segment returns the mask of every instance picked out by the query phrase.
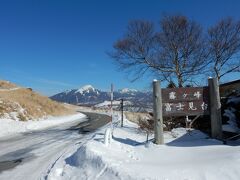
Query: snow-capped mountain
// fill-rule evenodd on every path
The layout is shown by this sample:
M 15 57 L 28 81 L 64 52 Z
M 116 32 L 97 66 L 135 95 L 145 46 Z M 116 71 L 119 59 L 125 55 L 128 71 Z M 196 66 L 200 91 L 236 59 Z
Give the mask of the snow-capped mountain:
M 86 93 L 95 92 L 98 94 L 99 94 L 98 90 L 93 87 L 94 86 L 88 85 L 86 85 L 76 91 L 75 93 L 86 94 Z
M 77 105 L 87 105 L 91 106 L 99 104 L 105 102 L 110 101 L 110 92 L 108 92 L 97 89 L 90 85 L 86 85 L 78 89 L 69 90 L 55 95 L 51 97 L 50 98 L 57 101 L 64 102 Z M 133 89 L 124 88 L 124 89 L 119 90 L 114 92 L 114 100 L 119 101 L 120 99 L 124 99 L 124 101 L 128 101 L 129 103 L 130 104 L 135 105 L 137 104 L 142 106 L 144 105 L 151 104 L 152 100 L 152 93 L 148 92 L 144 92 Z
M 134 93 L 138 92 L 138 91 L 134 89 L 125 88 L 118 91 L 121 93 Z
M 93 105 L 103 101 L 109 97 L 108 93 L 107 92 L 103 92 L 97 89 L 90 85 L 86 85 L 78 89 L 74 89 L 65 91 L 66 92 L 59 93 L 49 98 L 60 102 L 64 102 L 77 105 L 82 104 L 86 104 Z

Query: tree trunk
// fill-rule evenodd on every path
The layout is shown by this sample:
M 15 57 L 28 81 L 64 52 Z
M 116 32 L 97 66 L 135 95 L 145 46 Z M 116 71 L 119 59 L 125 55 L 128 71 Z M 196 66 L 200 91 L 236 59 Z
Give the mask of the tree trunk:
M 178 79 L 178 87 L 183 87 L 183 83 L 182 76 L 181 75 L 177 75 Z
M 220 79 L 220 73 L 216 66 L 215 65 L 214 69 L 216 76 L 216 78 L 218 79 L 218 83 Z

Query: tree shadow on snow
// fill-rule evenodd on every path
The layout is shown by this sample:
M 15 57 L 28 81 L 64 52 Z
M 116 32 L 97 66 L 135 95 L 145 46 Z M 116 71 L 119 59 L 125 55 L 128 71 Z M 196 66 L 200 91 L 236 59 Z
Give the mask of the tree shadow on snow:
M 145 140 L 144 142 L 140 142 L 133 140 L 129 138 L 125 138 L 125 139 L 117 137 L 114 137 L 113 135 L 113 140 L 117 141 L 124 144 L 134 146 L 139 146 L 145 144 Z
M 167 146 L 185 147 L 191 147 L 204 146 L 221 145 L 236 146 L 240 145 L 240 141 L 235 141 L 234 143 L 226 142 L 215 139 L 210 138 L 209 136 L 202 133 L 203 134 L 200 134 L 196 131 L 192 131 L 190 132 L 185 134 L 181 136 L 170 142 L 166 143 Z
M 184 147 L 188 147 L 205 146 L 217 145 L 221 145 L 224 144 L 220 141 L 214 139 L 206 138 L 208 137 L 201 139 L 195 139 L 193 138 L 191 139 L 189 134 L 186 134 L 182 136 L 177 138 L 174 140 L 168 143 L 165 144 L 169 146 Z

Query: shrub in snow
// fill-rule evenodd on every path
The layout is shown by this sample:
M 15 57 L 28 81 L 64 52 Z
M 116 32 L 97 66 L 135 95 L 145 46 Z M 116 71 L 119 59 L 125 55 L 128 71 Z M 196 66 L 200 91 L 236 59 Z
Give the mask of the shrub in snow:
M 163 125 L 164 131 L 170 131 L 175 128 L 184 127 L 185 127 L 186 123 L 185 122 L 185 117 L 163 117 Z M 153 113 L 149 113 L 149 114 L 151 117 L 152 120 L 153 118 Z
M 222 104 L 223 114 L 223 124 L 225 124 L 223 127 L 224 131 L 235 133 L 239 133 L 240 131 L 240 93 L 232 93 L 231 95 L 224 100 Z
M 184 127 L 186 126 L 185 119 L 185 117 L 163 117 L 164 126 L 164 130 L 169 131 L 170 131 L 175 128 Z
M 140 131 L 144 132 L 144 134 L 145 132 L 147 136 L 146 140 L 147 144 L 149 140 L 149 135 L 153 133 L 154 131 L 154 120 L 152 119 L 145 119 L 139 118 L 138 121 L 138 123 Z

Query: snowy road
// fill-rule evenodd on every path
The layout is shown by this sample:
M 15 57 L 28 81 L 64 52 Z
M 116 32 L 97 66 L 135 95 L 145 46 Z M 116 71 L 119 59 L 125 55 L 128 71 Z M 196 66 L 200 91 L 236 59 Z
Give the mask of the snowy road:
M 82 119 L 73 123 L 67 123 L 58 127 L 56 127 L 44 130 L 31 132 L 27 133 L 23 133 L 20 135 L 11 137 L 7 139 L 0 139 L 0 179 L 15 179 L 13 180 L 22 179 L 26 180 L 41 179 L 47 179 L 48 173 L 54 165 L 54 164 L 66 151 L 76 144 L 81 143 L 88 140 L 91 135 L 93 131 L 109 122 L 109 117 L 105 115 L 87 114 L 90 118 Z

